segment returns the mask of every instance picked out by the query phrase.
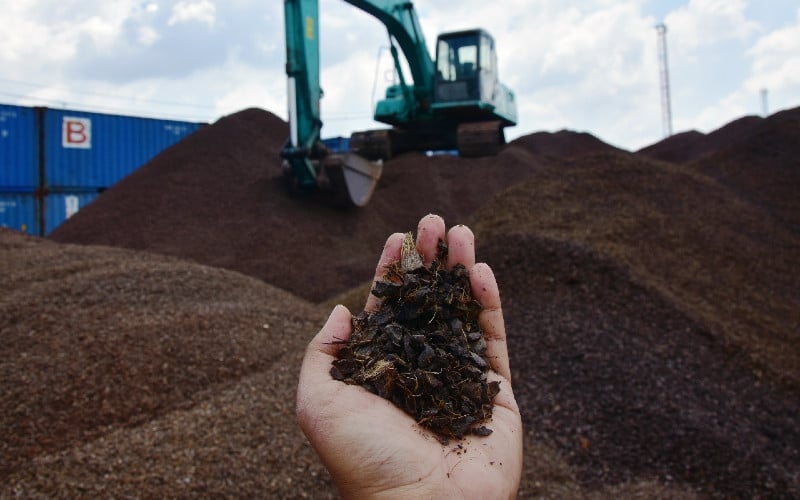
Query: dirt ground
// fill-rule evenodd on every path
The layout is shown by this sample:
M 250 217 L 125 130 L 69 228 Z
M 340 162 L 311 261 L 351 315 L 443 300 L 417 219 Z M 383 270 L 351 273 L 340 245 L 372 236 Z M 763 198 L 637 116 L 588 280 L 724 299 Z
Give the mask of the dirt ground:
M 532 134 L 508 144 L 496 158 L 471 159 L 407 154 L 388 162 L 372 203 L 360 210 L 336 211 L 312 199 L 291 197 L 282 185 L 277 154 L 287 135 L 286 124 L 270 113 L 250 108 L 203 128 L 108 190 L 45 240 L 0 230 L 0 270 L 6 291 L 0 298 L 1 345 L 0 497 L 166 497 L 199 496 L 335 498 L 332 483 L 294 423 L 294 391 L 303 349 L 336 301 L 358 309 L 386 236 L 411 229 L 427 213 L 443 214 L 448 224 L 467 223 L 476 231 L 478 258 L 490 264 L 497 275 L 505 312 L 515 389 L 526 429 L 525 462 L 520 498 L 759 497 L 787 498 L 800 496 L 800 201 L 800 108 L 763 118 L 744 117 L 710 134 L 682 133 L 635 153 L 618 150 L 587 134 L 566 131 Z

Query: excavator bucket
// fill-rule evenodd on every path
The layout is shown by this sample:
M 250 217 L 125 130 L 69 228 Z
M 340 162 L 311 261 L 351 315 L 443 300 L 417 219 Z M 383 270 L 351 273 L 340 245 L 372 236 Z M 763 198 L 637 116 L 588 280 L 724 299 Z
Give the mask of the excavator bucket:
M 349 206 L 362 207 L 367 204 L 371 197 L 382 173 L 383 165 L 381 160 L 374 162 L 352 153 L 345 154 L 330 154 L 323 161 L 324 172 L 327 179 L 326 190 L 334 203 L 343 206 Z

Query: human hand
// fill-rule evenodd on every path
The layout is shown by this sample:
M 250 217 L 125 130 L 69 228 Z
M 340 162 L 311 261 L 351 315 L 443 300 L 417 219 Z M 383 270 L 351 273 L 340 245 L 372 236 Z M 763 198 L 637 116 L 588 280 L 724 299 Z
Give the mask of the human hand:
M 351 331 L 351 314 L 344 306 L 336 306 L 322 329 L 308 346 L 301 370 L 296 409 L 300 426 L 333 478 L 341 495 L 346 498 L 514 498 L 519 485 L 522 463 L 522 428 L 519 410 L 513 395 L 504 324 L 497 285 L 491 270 L 486 264 L 475 263 L 474 236 L 466 226 L 455 226 L 445 235 L 445 222 L 438 216 L 428 215 L 419 222 L 416 246 L 427 266 L 435 258 L 438 239 L 446 239 L 449 248 L 447 262 L 448 269 L 461 262 L 468 270 L 473 294 L 483 307 L 479 319 L 487 344 L 486 355 L 490 365 L 488 381 L 500 381 L 500 392 L 494 399 L 493 419 L 486 424 L 494 431 L 487 437 L 469 437 L 444 444 L 434 434 L 418 425 L 413 418 L 386 400 L 358 386 L 345 384 L 332 378 L 329 371 L 340 345 L 335 342 L 349 338 Z M 403 234 L 395 233 L 389 237 L 377 266 L 375 280 L 380 280 L 387 265 L 399 260 Z M 365 310 L 376 310 L 380 299 L 370 294 Z

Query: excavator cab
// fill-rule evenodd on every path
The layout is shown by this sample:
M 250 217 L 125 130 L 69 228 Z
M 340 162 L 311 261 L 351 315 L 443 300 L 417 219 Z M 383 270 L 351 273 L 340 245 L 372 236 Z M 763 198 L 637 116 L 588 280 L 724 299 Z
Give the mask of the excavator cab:
M 509 99 L 508 95 L 503 95 L 498 76 L 496 51 L 493 37 L 481 28 L 438 35 L 436 48 L 436 76 L 434 84 L 434 107 L 442 110 L 451 109 L 462 118 L 473 116 L 477 119 L 485 118 L 487 110 L 509 107 L 501 99 Z M 516 114 L 503 117 L 509 122 L 516 122 Z
M 475 31 L 452 33 L 439 36 L 437 43 L 436 76 L 434 87 L 435 102 L 442 103 L 449 103 L 467 101 L 476 101 L 481 99 L 481 81 L 485 69 L 485 77 L 491 78 L 492 68 L 490 61 L 482 66 L 479 57 L 482 39 L 481 32 Z M 484 54 L 483 59 L 488 59 Z
M 494 38 L 482 28 L 441 34 L 437 39 L 435 68 L 436 74 L 434 83 L 432 109 L 441 115 L 448 116 L 458 124 L 457 139 L 459 152 L 463 156 L 478 156 L 495 153 L 504 142 L 503 127 L 517 123 L 516 106 L 513 93 L 499 82 Z

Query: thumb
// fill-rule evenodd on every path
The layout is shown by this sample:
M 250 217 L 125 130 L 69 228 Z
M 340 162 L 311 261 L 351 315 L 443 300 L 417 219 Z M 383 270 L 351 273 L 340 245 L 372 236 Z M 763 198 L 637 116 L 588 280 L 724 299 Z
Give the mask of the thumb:
M 340 346 L 338 342 L 348 339 L 351 333 L 351 314 L 347 308 L 338 304 L 333 310 L 325 324 L 309 344 L 306 349 L 300 372 L 296 401 L 296 411 L 302 426 L 309 420 L 313 420 L 313 416 L 317 410 L 320 402 L 327 399 L 324 388 L 327 383 L 332 382 L 330 371 L 331 364 Z
M 343 305 L 337 305 L 334 308 L 323 327 L 312 340 L 307 348 L 306 357 L 322 354 L 331 357 L 335 356 L 339 349 L 340 342 L 349 339 L 352 331 L 352 316 L 349 310 Z

